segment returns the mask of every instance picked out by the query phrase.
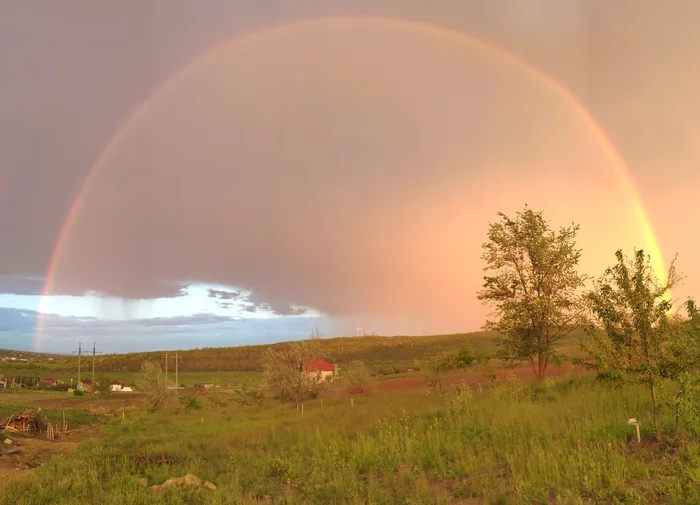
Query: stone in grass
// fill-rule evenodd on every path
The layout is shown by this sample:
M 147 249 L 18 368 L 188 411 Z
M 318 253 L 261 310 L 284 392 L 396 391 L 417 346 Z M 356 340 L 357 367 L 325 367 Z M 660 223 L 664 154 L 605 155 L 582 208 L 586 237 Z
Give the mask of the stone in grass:
M 202 481 L 196 475 L 188 474 L 183 477 L 176 477 L 170 478 L 160 485 L 154 485 L 149 488 L 150 490 L 155 491 L 182 486 L 187 487 L 197 488 L 202 486 Z M 209 489 L 215 489 L 216 487 L 209 482 L 208 482 L 203 485 Z M 214 486 L 213 488 L 209 486 Z
M 207 480 L 204 484 L 204 487 L 211 490 L 215 490 L 217 487 L 212 483 L 208 481 Z

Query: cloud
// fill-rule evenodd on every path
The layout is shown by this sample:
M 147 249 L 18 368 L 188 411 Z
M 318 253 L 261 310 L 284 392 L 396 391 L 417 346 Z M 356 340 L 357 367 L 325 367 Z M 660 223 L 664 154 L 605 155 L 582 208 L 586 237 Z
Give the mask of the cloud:
M 213 289 L 209 288 L 208 291 L 208 296 L 214 298 L 218 298 L 222 300 L 233 300 L 239 298 L 241 295 L 241 293 L 237 291 L 229 291 Z
M 132 109 L 191 58 L 238 34 L 297 18 L 322 14 L 310 6 L 289 9 L 286 0 L 251 17 L 209 13 L 198 17 L 182 5 L 154 34 L 151 23 L 141 23 L 143 7 L 95 7 L 73 11 L 67 23 L 54 23 L 55 11 L 18 7 L 0 19 L 0 51 L 1 68 L 18 79 L 0 93 L 0 238 L 0 270 L 9 293 L 38 294 L 41 283 L 14 278 L 41 274 L 54 265 L 53 293 L 95 292 L 131 299 L 183 296 L 187 286 L 172 279 L 233 286 L 256 293 L 252 299 L 216 297 L 222 303 L 243 302 L 251 314 L 264 309 L 293 316 L 308 306 L 336 318 L 355 318 L 364 326 L 391 319 L 408 327 L 437 332 L 478 328 L 486 313 L 473 296 L 481 283 L 480 245 L 497 210 L 511 214 L 527 202 L 559 224 L 580 221 L 585 267 L 593 275 L 614 261 L 614 249 L 645 245 L 644 230 L 597 136 L 566 101 L 531 78 L 467 45 L 461 46 L 423 32 L 379 24 L 347 23 L 292 28 L 230 47 L 202 64 L 141 109 L 135 121 L 113 136 Z M 502 3 L 448 2 L 440 9 L 417 2 L 382 2 L 372 2 L 371 14 L 407 17 L 457 28 L 514 50 L 578 93 L 588 111 L 603 124 L 642 188 L 645 205 L 655 215 L 665 254 L 691 258 L 700 252 L 693 234 L 680 232 L 698 180 L 700 107 L 695 87 L 700 51 L 693 22 L 700 13 L 700 4 L 636 8 L 636 2 L 569 3 L 555 12 L 522 1 L 515 14 Z M 73 206 L 96 159 L 100 159 L 82 205 Z M 700 277 L 699 266 L 688 263 L 689 282 Z M 160 49 L 157 66 L 148 50 L 154 42 Z M 31 32 L 12 28 L 40 23 L 43 29 Z M 79 209 L 71 227 L 64 222 L 72 207 Z M 674 198 L 682 179 L 689 198 Z M 636 30 L 618 31 L 621 20 Z
M 0 275 L 0 293 L 4 294 L 27 295 L 41 295 L 44 287 L 44 279 L 40 277 L 21 275 Z
M 80 340 L 85 343 L 87 333 L 90 341 L 94 340 L 101 352 L 129 352 L 178 348 L 213 347 L 243 345 L 301 339 L 309 336 L 315 322 L 325 326 L 327 337 L 351 332 L 324 318 L 235 318 L 202 313 L 191 316 L 112 321 L 95 318 L 68 317 L 51 314 L 41 314 L 42 327 L 41 334 L 42 350 L 53 352 L 71 352 Z M 32 350 L 35 338 L 35 327 L 40 314 L 34 311 L 0 307 L 0 348 Z

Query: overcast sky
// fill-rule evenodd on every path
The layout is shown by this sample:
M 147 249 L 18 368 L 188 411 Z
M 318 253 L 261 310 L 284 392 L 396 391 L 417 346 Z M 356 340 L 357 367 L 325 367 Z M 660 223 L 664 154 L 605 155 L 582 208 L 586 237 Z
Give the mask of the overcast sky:
M 304 337 L 319 320 L 325 335 L 354 334 L 357 327 L 383 334 L 414 334 L 477 330 L 488 312 L 475 300 L 482 276 L 481 244 L 498 211 L 514 214 L 527 203 L 558 225 L 581 223 L 582 268 L 595 276 L 614 261 L 615 249 L 650 248 L 626 185 L 631 181 L 648 216 L 666 264 L 679 252 L 678 267 L 688 276 L 679 296 L 700 292 L 699 242 L 694 201 L 700 193 L 700 39 L 696 27 L 700 6 L 696 1 L 607 0 L 294 0 L 39 1 L 0 2 L 0 338 L 0 347 L 68 350 L 83 338 L 110 350 L 238 344 Z M 622 179 L 605 144 L 573 103 L 542 79 L 472 39 L 498 47 L 560 83 L 592 115 L 627 166 L 632 179 Z M 39 297 L 51 272 L 50 297 Z M 68 212 L 85 186 L 71 220 Z

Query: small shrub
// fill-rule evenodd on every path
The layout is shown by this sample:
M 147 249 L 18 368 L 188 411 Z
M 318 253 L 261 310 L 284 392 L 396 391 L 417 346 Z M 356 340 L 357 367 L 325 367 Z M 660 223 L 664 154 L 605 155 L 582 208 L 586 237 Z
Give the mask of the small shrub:
M 233 399 L 234 402 L 242 406 L 247 406 L 258 405 L 262 403 L 264 396 L 261 390 L 261 385 L 257 383 L 253 384 L 252 386 L 246 383 L 242 383 L 239 388 L 234 391 L 235 395 Z
M 185 413 L 188 413 L 193 410 L 199 410 L 202 408 L 202 404 L 198 397 L 191 393 L 190 394 L 186 394 L 179 397 L 179 401 L 181 405 L 183 405 L 185 409 Z
M 84 395 L 83 391 L 76 389 L 73 390 L 73 395 L 76 396 L 84 396 Z

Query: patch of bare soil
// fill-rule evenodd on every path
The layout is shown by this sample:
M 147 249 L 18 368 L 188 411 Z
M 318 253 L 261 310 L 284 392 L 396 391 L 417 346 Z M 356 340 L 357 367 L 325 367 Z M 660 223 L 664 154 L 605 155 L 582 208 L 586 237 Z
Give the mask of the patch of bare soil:
M 409 377 L 403 378 L 389 379 L 375 382 L 375 387 L 378 392 L 409 392 L 426 390 L 427 384 L 423 377 Z M 454 386 L 465 384 L 473 387 L 484 386 L 490 381 L 482 371 L 470 371 L 461 373 L 446 374 L 443 378 L 443 386 Z M 531 367 L 527 366 L 513 368 L 503 368 L 493 371 L 498 381 L 502 381 L 513 375 L 524 383 L 533 382 L 535 378 Z M 551 366 L 547 371 L 546 377 L 560 378 L 588 373 L 585 369 L 569 363 L 564 363 L 561 367 Z
M 98 437 L 100 425 L 92 426 L 85 426 L 69 431 L 66 435 L 60 434 L 57 440 L 52 441 L 46 440 L 44 433 L 34 437 L 27 437 L 15 434 L 8 434 L 0 433 L 0 448 L 6 452 L 10 449 L 19 451 L 0 455 L 0 489 L 13 479 L 23 476 L 49 459 L 67 453 L 81 441 Z M 14 442 L 10 444 L 3 443 L 8 437 Z

